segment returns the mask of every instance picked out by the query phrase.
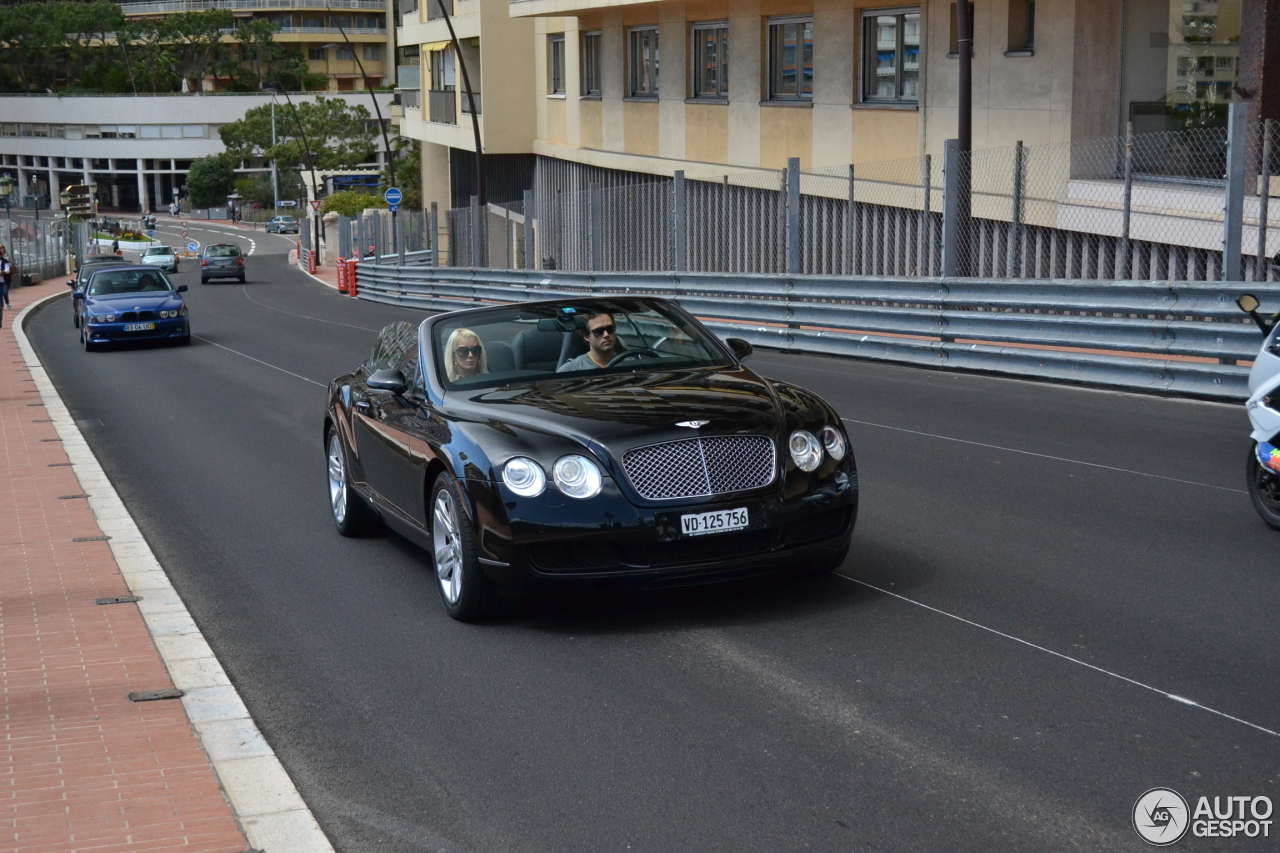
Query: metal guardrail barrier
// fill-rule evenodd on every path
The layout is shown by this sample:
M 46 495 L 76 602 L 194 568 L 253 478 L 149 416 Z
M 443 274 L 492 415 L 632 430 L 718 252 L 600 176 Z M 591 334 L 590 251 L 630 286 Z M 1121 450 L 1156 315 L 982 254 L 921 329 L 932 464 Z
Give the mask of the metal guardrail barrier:
M 1258 330 L 1233 304 L 1246 289 L 1260 297 L 1266 311 L 1280 310 L 1280 284 L 1224 283 L 1052 281 L 756 275 L 591 273 L 400 266 L 363 262 L 358 265 L 359 298 L 418 309 L 452 310 L 492 303 L 601 295 L 646 294 L 674 299 L 721 336 L 741 337 L 759 346 L 790 352 L 825 354 L 1223 400 L 1245 400 L 1249 368 L 1236 363 L 1253 359 L 1262 341 Z

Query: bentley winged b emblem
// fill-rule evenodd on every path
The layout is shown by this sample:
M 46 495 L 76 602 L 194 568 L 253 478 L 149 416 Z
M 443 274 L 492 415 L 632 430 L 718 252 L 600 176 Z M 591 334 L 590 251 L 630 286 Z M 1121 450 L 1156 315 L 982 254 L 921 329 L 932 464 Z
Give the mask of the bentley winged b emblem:
M 709 420 L 690 420 L 686 421 L 678 422 L 674 425 L 681 427 L 686 427 L 694 429 L 698 429 L 703 426 L 709 423 Z

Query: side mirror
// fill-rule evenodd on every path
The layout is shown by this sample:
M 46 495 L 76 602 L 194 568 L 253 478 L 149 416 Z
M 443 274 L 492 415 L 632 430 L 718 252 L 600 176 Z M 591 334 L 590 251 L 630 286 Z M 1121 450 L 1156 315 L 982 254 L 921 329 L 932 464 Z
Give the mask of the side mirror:
M 69 287 L 74 288 L 76 283 L 74 279 L 68 279 L 65 284 Z
M 746 359 L 754 352 L 754 348 L 752 344 L 745 340 L 740 338 L 727 338 L 726 343 L 734 354 L 737 359 L 741 360 Z
M 1269 320 L 1256 313 L 1260 303 L 1255 295 L 1246 293 L 1240 296 L 1236 301 L 1237 306 L 1243 311 L 1249 315 L 1265 336 L 1270 334 L 1275 324 L 1275 316 Z
M 189 286 L 185 284 L 179 284 L 176 290 L 180 293 L 184 292 L 188 292 Z
M 370 389 L 386 391 L 397 395 L 402 394 L 407 390 L 408 384 L 405 377 L 399 369 L 384 369 L 375 372 L 368 377 L 366 384 Z
M 1246 313 L 1251 313 L 1256 310 L 1260 306 L 1260 302 L 1257 297 L 1252 294 L 1244 294 L 1236 300 L 1237 306 Z

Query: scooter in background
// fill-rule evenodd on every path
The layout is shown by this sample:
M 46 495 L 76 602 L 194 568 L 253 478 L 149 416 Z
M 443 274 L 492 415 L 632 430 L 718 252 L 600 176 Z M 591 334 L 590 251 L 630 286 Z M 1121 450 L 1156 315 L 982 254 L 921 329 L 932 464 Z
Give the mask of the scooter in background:
M 1271 528 L 1280 530 L 1280 332 L 1280 315 L 1265 317 L 1258 313 L 1259 301 L 1253 294 L 1244 294 L 1237 301 L 1238 307 L 1252 318 L 1263 333 L 1264 340 L 1249 376 L 1246 408 L 1253 430 L 1251 435 L 1254 445 L 1249 454 L 1247 466 L 1247 487 L 1252 502 L 1259 515 Z

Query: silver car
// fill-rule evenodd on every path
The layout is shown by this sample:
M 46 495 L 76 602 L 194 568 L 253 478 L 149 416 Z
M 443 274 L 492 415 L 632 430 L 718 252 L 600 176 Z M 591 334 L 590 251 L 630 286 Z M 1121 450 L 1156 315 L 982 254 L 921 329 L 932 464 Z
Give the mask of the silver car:
M 295 217 L 287 215 L 280 215 L 274 217 L 266 223 L 265 231 L 269 233 L 299 233 L 299 222 Z
M 169 272 L 174 272 L 178 271 L 179 256 L 170 246 L 166 245 L 150 246 L 145 249 L 140 260 L 142 264 L 158 266 Z

